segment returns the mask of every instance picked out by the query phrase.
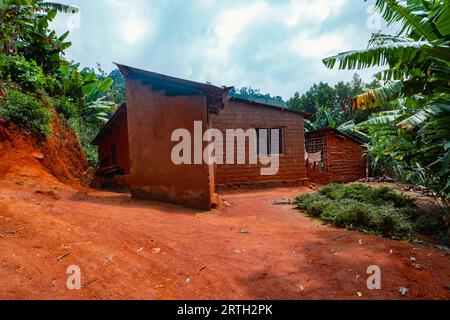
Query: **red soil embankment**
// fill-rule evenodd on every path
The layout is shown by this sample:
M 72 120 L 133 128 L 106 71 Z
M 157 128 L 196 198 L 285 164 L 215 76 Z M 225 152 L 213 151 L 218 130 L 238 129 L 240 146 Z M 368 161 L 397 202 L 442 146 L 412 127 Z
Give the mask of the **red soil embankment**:
M 40 139 L 34 135 L 28 134 L 21 128 L 10 122 L 6 122 L 0 119 L 0 179 L 16 182 L 20 184 L 25 179 L 37 180 L 41 182 L 45 181 L 55 183 L 60 182 L 74 186 L 79 186 L 85 184 L 85 179 L 88 162 L 79 144 L 77 137 L 71 128 L 61 120 L 55 114 L 51 124 L 52 126 L 52 135 L 46 139 Z

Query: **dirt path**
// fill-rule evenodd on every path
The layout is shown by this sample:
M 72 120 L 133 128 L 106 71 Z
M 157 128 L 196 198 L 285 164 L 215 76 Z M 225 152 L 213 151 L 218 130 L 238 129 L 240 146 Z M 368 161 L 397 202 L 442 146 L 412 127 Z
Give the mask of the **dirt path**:
M 61 185 L 47 184 L 26 185 L 22 183 L 0 182 L 0 299 L 304 299 L 402 299 L 398 290 L 402 286 L 409 289 L 406 299 L 450 299 L 450 293 L 446 287 L 450 284 L 450 258 L 437 249 L 388 240 L 320 225 L 301 214 L 288 205 L 273 205 L 271 200 L 296 196 L 307 189 L 285 189 L 223 196 L 230 206 L 210 213 L 203 213 L 168 205 L 132 200 L 126 195 L 96 192 L 91 190 L 79 191 Z M 78 291 L 69 291 L 66 286 L 66 268 L 71 265 L 81 266 L 83 289 Z M 382 271 L 382 290 L 369 291 L 366 286 L 366 268 L 371 265 L 379 265 Z M 412 256 L 425 270 L 416 269 L 409 260 Z

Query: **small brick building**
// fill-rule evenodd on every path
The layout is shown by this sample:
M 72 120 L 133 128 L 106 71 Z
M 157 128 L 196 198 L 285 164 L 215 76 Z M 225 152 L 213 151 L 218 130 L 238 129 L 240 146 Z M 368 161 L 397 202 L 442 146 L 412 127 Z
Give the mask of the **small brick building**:
M 366 171 L 367 161 L 364 155 L 366 150 L 360 141 L 350 136 L 333 129 L 325 129 L 306 133 L 306 150 L 308 155 L 307 166 L 307 175 L 311 182 L 320 184 L 339 183 L 346 183 L 353 182 L 366 177 Z
M 93 142 L 99 147 L 100 166 L 98 176 L 115 182 L 119 180 L 128 182 L 133 197 L 172 203 L 198 209 L 210 209 L 217 200 L 216 190 L 256 186 L 287 186 L 302 185 L 308 181 L 305 162 L 304 119 L 311 114 L 293 111 L 277 106 L 229 97 L 228 93 L 231 88 L 223 88 L 167 76 L 122 65 L 118 67 L 126 79 L 127 104 L 120 107 Z M 199 133 L 195 131 L 194 122 L 201 123 L 204 131 L 210 128 L 216 129 L 223 133 L 228 129 L 255 129 L 257 133 L 258 145 L 257 153 L 280 154 L 278 174 L 269 176 L 261 175 L 262 164 L 174 164 L 170 156 L 177 143 L 170 140 L 175 129 L 183 128 L 194 136 Z M 192 151 L 199 147 L 205 148 L 209 143 L 204 142 L 202 146 L 192 145 Z
M 93 143 L 98 147 L 99 155 L 99 167 L 96 173 L 102 179 L 99 179 L 103 187 L 109 187 L 120 191 L 129 188 L 130 161 L 129 156 L 128 132 L 127 113 L 127 107 L 124 103 L 116 111 L 94 140 Z

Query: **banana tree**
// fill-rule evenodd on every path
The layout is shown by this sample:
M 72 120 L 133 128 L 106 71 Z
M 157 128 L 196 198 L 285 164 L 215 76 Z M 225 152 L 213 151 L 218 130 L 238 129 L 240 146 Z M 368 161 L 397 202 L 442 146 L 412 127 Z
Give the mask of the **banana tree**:
M 389 26 L 400 26 L 394 35 L 377 33 L 372 36 L 366 49 L 346 52 L 324 59 L 324 63 L 328 68 L 349 69 L 363 69 L 377 66 L 386 68 L 375 75 L 377 79 L 384 81 L 384 86 L 369 91 L 352 99 L 352 107 L 356 110 L 364 110 L 378 108 L 384 104 L 393 102 L 394 110 L 389 113 L 379 114 L 360 126 L 358 130 L 367 130 L 372 140 L 370 147 L 376 160 L 384 160 L 389 168 L 396 168 L 398 177 L 402 176 L 432 188 L 441 199 L 448 212 L 448 203 L 450 199 L 450 176 L 449 172 L 450 146 L 450 72 L 450 8 L 448 0 L 376 0 L 375 7 L 385 20 Z

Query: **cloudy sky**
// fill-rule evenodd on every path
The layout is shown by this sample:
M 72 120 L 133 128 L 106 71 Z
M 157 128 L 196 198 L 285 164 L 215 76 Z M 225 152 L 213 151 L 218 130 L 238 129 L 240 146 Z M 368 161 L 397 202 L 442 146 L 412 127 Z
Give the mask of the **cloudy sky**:
M 366 47 L 370 35 L 376 31 L 372 26 L 377 26 L 377 20 L 372 18 L 369 6 L 372 1 L 366 3 L 362 0 L 193 0 L 63 0 L 62 2 L 79 6 L 82 12 L 77 16 L 60 15 L 53 24 L 59 32 L 71 29 L 70 39 L 74 45 L 67 51 L 67 57 L 80 62 L 85 66 L 93 67 L 98 61 L 108 72 L 113 69 L 116 62 L 178 77 L 215 84 L 240 87 L 249 86 L 288 99 L 297 91 L 304 92 L 315 82 L 323 81 L 333 84 L 341 80 L 350 80 L 353 72 L 326 69 L 320 59 L 339 52 Z M 370 80 L 373 70 L 359 72 L 365 80 Z

